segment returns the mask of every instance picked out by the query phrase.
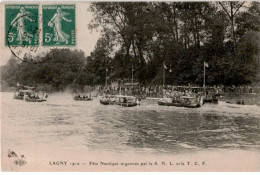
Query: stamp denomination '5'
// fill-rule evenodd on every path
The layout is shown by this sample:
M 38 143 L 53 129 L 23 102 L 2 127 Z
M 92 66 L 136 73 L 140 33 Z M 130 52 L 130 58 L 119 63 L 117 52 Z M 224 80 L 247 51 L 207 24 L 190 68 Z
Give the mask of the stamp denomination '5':
M 75 5 L 43 5 L 42 9 L 43 17 L 43 46 L 75 46 L 76 39 L 75 36 Z

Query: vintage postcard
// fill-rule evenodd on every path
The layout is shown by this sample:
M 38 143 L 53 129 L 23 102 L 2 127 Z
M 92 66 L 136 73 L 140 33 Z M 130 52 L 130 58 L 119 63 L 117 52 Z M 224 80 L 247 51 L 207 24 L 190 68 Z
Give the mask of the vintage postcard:
M 15 172 L 58 172 L 190 172 L 229 172 L 233 171 L 252 172 L 260 171 L 260 13 L 260 1 L 150 1 L 140 2 L 90 1 L 13 1 L 0 3 L 0 25 L 1 135 L 1 170 Z

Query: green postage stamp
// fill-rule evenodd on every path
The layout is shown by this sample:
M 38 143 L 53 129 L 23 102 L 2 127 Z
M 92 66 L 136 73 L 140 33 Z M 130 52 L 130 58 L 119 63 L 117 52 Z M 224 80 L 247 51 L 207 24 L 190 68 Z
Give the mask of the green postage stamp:
M 43 42 L 43 46 L 75 46 L 76 42 L 75 25 L 75 5 L 43 5 L 42 8 L 42 22 L 43 30 L 42 34 Z
M 19 46 L 34 45 L 38 45 L 39 43 L 39 33 L 38 12 L 38 5 L 6 5 L 5 8 L 5 45 L 12 46 Z

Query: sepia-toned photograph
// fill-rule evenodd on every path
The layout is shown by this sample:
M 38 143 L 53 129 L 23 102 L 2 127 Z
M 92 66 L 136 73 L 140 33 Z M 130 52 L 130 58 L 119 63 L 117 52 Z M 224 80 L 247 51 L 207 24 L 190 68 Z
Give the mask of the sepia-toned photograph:
M 125 1 L 33 1 L 0 2 L 0 51 L 1 151 L 1 171 L 6 172 L 260 172 L 260 1 Z

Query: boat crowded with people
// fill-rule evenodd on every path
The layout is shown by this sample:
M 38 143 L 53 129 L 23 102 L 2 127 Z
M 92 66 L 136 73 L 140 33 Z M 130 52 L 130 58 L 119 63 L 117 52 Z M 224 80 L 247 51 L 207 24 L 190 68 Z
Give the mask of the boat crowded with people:
M 117 96 L 115 95 L 103 95 L 105 96 L 101 97 L 100 102 L 101 104 L 106 105 L 115 105 L 116 103 Z
M 74 96 L 74 100 L 77 101 L 92 101 L 93 99 L 90 94 L 88 97 L 88 95 L 84 95 L 82 97 L 79 93 L 78 95 Z
M 183 107 L 192 108 L 197 108 L 201 107 L 202 103 L 202 98 L 199 96 L 195 97 L 197 96 L 182 96 L 178 98 L 164 98 L 157 101 L 158 105 L 167 106 Z
M 140 105 L 140 103 L 138 99 L 133 96 L 126 96 L 121 95 L 117 96 L 116 104 L 121 106 L 128 107 L 133 107 L 139 105 Z
M 27 102 L 41 102 L 46 101 L 48 96 L 47 93 L 42 92 L 38 92 L 36 91 L 36 87 L 26 86 L 22 85 L 18 83 L 17 84 L 16 90 L 14 94 L 14 99 L 25 100 Z
M 182 86 L 175 86 L 176 90 L 180 92 L 188 92 L 192 94 L 200 94 L 198 95 L 203 96 L 203 104 L 208 103 L 214 104 L 218 104 L 218 98 L 220 97 L 220 93 L 217 88 L 213 87 L 198 87 Z
M 42 102 L 47 101 L 48 96 L 47 94 L 43 92 L 39 92 L 39 93 L 34 92 L 28 95 L 25 95 L 24 100 L 27 102 Z
M 202 103 L 203 103 L 203 99 L 199 96 L 198 97 L 182 96 L 181 99 L 182 99 L 181 102 L 182 103 L 184 107 L 189 108 L 197 108 L 201 107 Z
M 14 99 L 23 100 L 24 100 L 24 96 L 27 95 L 31 94 L 33 91 L 29 89 L 25 90 L 19 90 L 14 93 Z
M 158 105 L 167 106 L 171 106 L 182 107 L 183 106 L 181 102 L 180 104 L 180 101 L 176 101 L 171 98 L 164 98 L 157 101 Z
M 118 105 L 126 107 L 133 107 L 141 104 L 140 103 L 140 102 L 136 97 L 132 96 L 116 95 L 107 95 L 103 96 L 100 100 L 100 103 L 104 105 Z
M 14 94 L 14 99 L 23 100 L 24 100 L 24 97 L 29 95 L 33 93 L 35 91 L 35 87 L 21 85 L 20 83 L 17 83 L 16 88 L 16 90 Z
M 25 100 L 27 102 L 41 102 L 48 101 L 46 99 L 36 98 L 26 97 Z

